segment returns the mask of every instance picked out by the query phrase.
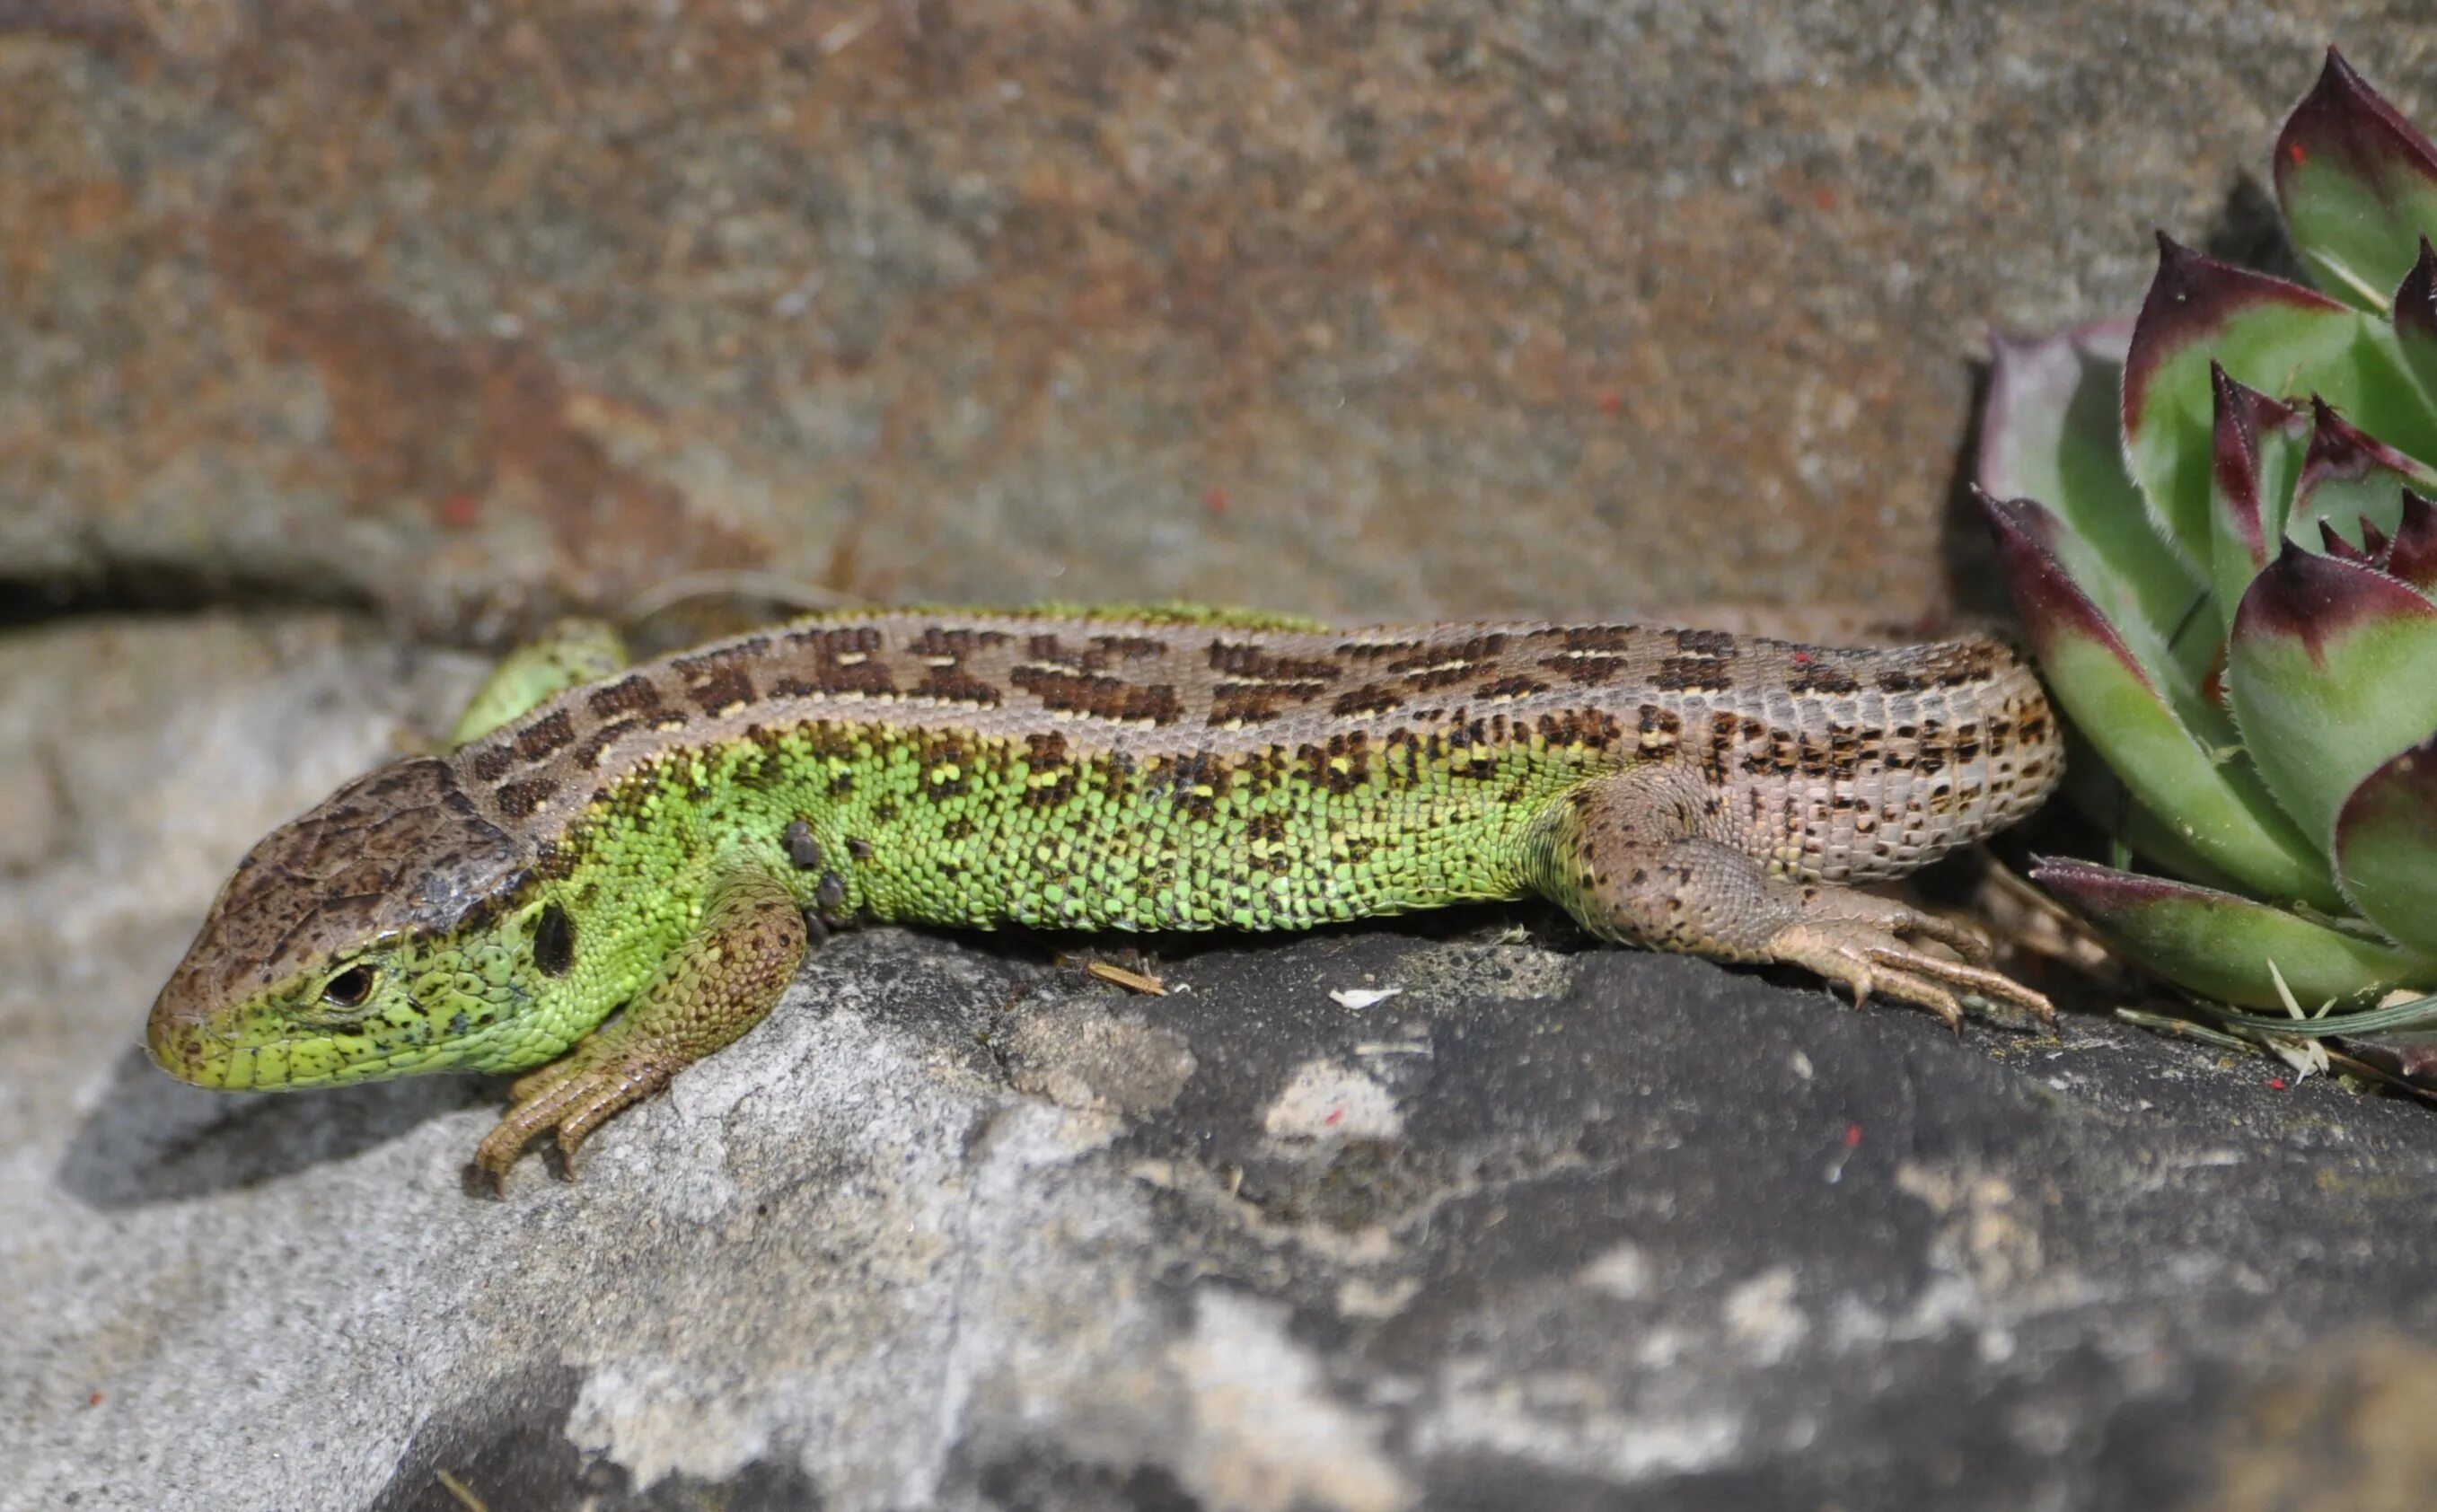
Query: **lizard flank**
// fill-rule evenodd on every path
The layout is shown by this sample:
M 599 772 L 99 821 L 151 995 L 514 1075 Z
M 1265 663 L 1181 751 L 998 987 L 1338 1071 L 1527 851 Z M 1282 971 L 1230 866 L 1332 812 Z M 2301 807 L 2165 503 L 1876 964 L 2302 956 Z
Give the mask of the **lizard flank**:
M 2046 1001 L 1989 969 L 1974 931 L 1847 886 L 1900 876 L 2027 814 L 2061 775 L 2060 738 L 2036 680 L 2004 647 L 1981 639 L 1882 650 L 1811 647 L 1713 631 L 1598 624 L 1491 623 L 1333 629 L 1312 622 L 1205 610 L 889 611 L 815 617 L 626 669 L 613 640 L 587 625 L 494 676 L 447 754 L 405 760 L 359 780 L 261 842 L 240 865 L 151 1012 L 153 1058 L 180 1079 L 219 1088 L 303 1087 L 448 1068 L 523 1073 L 477 1163 L 496 1179 L 545 1132 L 570 1155 L 591 1131 L 765 1015 L 824 932 L 853 918 L 988 927 L 1002 922 L 1075 929 L 1279 929 L 1538 891 L 1603 938 L 1729 960 L 1787 963 L 1956 1019 L 1958 993 L 2048 1013 Z

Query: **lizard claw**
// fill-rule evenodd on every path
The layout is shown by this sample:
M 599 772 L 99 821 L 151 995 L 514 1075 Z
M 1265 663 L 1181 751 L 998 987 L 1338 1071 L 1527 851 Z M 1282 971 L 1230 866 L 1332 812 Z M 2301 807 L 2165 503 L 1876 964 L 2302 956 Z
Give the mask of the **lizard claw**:
M 503 1191 L 509 1172 L 529 1144 L 546 1131 L 552 1133 L 564 1178 L 576 1179 L 575 1155 L 586 1138 L 617 1113 L 660 1089 L 673 1078 L 675 1067 L 662 1061 L 643 1056 L 589 1059 L 580 1050 L 515 1081 L 510 1110 L 477 1148 L 474 1167 L 497 1191 Z
M 2053 1032 L 2055 1010 L 2044 996 L 1975 961 L 1948 959 L 1910 946 L 1900 937 L 1898 921 L 1871 922 L 1838 920 L 1803 923 L 1787 927 L 1770 941 L 1766 956 L 1782 963 L 1801 966 L 1833 981 L 1845 983 L 1853 993 L 1858 1009 L 1875 990 L 1893 999 L 1926 1008 L 1960 1036 L 1962 1020 L 1956 991 L 2026 1011 Z M 1920 930 L 1942 944 L 1939 935 Z

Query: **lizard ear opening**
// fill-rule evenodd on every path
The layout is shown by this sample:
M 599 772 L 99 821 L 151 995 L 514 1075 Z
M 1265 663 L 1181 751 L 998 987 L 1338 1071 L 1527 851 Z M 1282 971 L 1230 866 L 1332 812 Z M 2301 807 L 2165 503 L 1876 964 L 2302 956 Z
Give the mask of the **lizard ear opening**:
M 561 905 L 554 902 L 545 907 L 535 926 L 533 947 L 535 964 L 544 975 L 554 977 L 563 976 L 572 967 L 575 946 L 574 929 L 571 920 Z

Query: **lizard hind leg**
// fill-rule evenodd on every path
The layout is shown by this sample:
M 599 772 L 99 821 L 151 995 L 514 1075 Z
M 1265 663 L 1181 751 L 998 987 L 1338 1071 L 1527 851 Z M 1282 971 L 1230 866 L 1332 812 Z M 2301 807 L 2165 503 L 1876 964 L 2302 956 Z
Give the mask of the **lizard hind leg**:
M 723 869 L 712 884 L 694 931 L 673 951 L 624 1011 L 583 1040 L 563 1058 L 517 1080 L 509 1112 L 477 1148 L 476 1166 L 497 1187 L 527 1146 L 551 1130 L 570 1175 L 574 1153 L 588 1134 L 618 1113 L 664 1087 L 684 1067 L 732 1043 L 769 1012 L 782 995 L 809 946 L 809 930 L 798 906 L 780 880 L 764 865 L 740 860 Z
M 1958 993 L 2017 1007 L 2052 1027 L 2054 1011 L 2043 996 L 1986 967 L 1988 945 L 1976 930 L 1900 903 L 1833 884 L 1772 875 L 1762 861 L 1714 831 L 1697 777 L 1678 767 L 1652 764 L 1587 782 L 1553 805 L 1534 827 L 1527 863 L 1534 888 L 1564 905 L 1588 932 L 1603 938 L 1731 962 L 1769 962 L 1799 966 L 1850 988 L 1858 1007 L 1874 993 L 1927 1009 L 1959 1030 Z M 1921 948 L 1922 941 L 1944 948 L 1945 956 Z

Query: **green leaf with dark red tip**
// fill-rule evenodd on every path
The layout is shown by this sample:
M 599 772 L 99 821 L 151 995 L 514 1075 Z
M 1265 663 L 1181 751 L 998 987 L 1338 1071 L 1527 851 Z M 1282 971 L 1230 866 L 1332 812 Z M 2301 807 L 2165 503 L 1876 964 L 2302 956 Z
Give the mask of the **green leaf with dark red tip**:
M 2160 539 L 2125 466 L 2116 420 L 2123 355 L 2131 336 L 2130 317 L 2090 325 L 2040 341 L 1996 339 L 1979 456 L 1980 487 L 1998 498 L 2031 498 L 2045 505 L 2063 524 L 2046 539 L 2074 579 L 2112 620 L 2134 617 L 2160 633 L 2149 640 L 2165 647 L 2164 631 L 2182 624 L 2205 597 L 2205 583 Z M 2175 644 L 2181 682 L 2196 687 L 2214 659 L 2215 647 L 2202 634 Z
M 2328 524 L 2350 544 L 2364 545 L 2360 523 L 2365 519 L 2382 532 L 2391 531 L 2399 521 L 2402 494 L 2407 487 L 2437 487 L 2437 474 L 2349 423 L 2313 396 L 2311 437 L 2288 514 L 2285 536 L 2306 546 L 2319 543 L 2321 523 Z
M 2193 993 L 2221 1002 L 2268 1010 L 2283 1006 L 2275 985 L 2278 972 L 2304 1008 L 2371 999 L 2397 986 L 2437 976 L 2437 965 L 2414 955 L 2235 894 L 2076 861 L 2048 860 L 2034 868 L 2031 877 L 2084 918 L 2128 958 Z
M 2360 781 L 2379 765 L 2437 730 L 2437 606 L 2411 587 L 2373 569 L 2315 554 L 2288 542 L 2282 555 L 2254 580 L 2237 610 L 2226 674 L 2227 692 L 2249 754 L 2279 803 L 2320 846 L 2332 844 L 2338 810 Z
M 2419 242 L 2419 255 L 2394 293 L 2390 322 L 2406 364 L 2427 393 L 2437 396 L 2437 252 L 2425 235 Z
M 2111 624 L 2049 547 L 2065 535 L 2053 516 L 2032 500 L 2000 501 L 1980 494 L 2017 607 L 2055 697 L 2144 807 L 2171 820 L 2191 850 L 2226 875 L 2275 897 L 2303 898 L 2328 909 L 2342 907 L 2321 852 L 2293 829 L 2248 766 L 2218 755 L 2235 748 L 2235 736 L 2222 714 L 2204 700 L 2171 700 L 2126 641 L 2142 629 L 2128 620 Z
M 2361 914 L 2407 947 L 2437 956 L 2437 733 L 2378 765 L 2356 787 L 2339 810 L 2333 853 L 2339 879 Z
M 2123 360 L 2133 330 L 2130 317 L 2120 317 L 2034 340 L 1993 337 L 1990 385 L 1983 410 L 1977 468 L 1979 485 L 1999 498 L 2029 497 L 2042 501 L 2080 530 L 2086 519 L 2127 510 L 2138 517 L 2139 496 L 2125 466 L 2116 425 Z
M 2337 532 L 2330 521 L 2323 519 L 2319 523 L 2323 554 L 2339 560 L 2368 565 L 2368 557 L 2360 548 L 2355 546 Z
M 2365 309 L 2378 310 L 2411 263 L 2419 237 L 2437 229 L 2437 149 L 2365 83 L 2332 47 L 2318 81 L 2288 116 L 2278 139 L 2274 166 L 2275 187 L 2292 239 L 2320 286 Z
M 2307 451 L 2309 428 L 2300 410 L 2237 382 L 2212 361 L 2212 463 L 2210 478 L 2211 550 L 2208 564 L 2216 596 L 2215 628 L 2220 640 L 2230 627 L 2231 612 L 2250 580 L 2270 559 L 2270 543 L 2282 536 L 2287 509 Z
M 2416 588 L 2425 594 L 2437 599 L 2437 503 L 2415 492 L 2405 493 L 2398 524 L 2391 536 L 2381 567 L 2391 575 Z
M 2410 455 L 2437 456 L 2437 412 L 2406 367 L 2391 325 L 2289 283 L 2211 259 L 2161 237 L 2161 261 L 2139 317 L 2127 360 L 2120 411 L 2127 460 L 2161 530 L 2194 563 L 2213 561 L 2209 534 L 2214 396 L 2209 365 L 2216 360 L 2235 381 L 2270 394 L 2318 393 L 2361 428 Z

